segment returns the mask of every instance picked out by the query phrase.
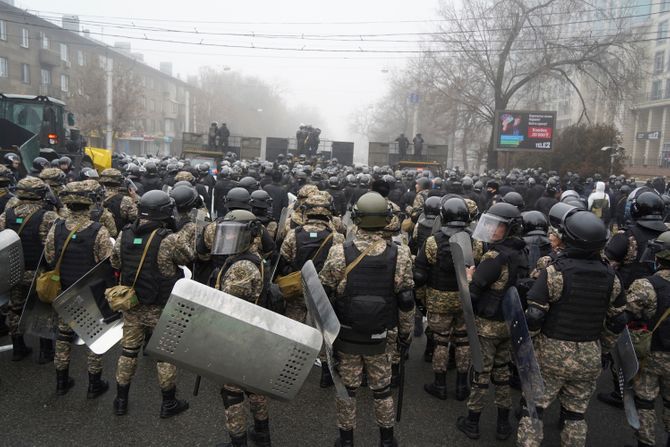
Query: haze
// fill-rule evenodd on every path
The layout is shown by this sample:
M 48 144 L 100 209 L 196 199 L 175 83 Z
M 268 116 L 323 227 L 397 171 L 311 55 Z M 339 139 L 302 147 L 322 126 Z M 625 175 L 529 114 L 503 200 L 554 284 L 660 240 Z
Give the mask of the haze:
M 202 0 L 178 1 L 138 1 L 90 2 L 78 0 L 23 0 L 16 5 L 52 19 L 62 13 L 79 15 L 82 29 L 89 29 L 92 37 L 112 45 L 116 41 L 130 41 L 133 51 L 144 53 L 145 61 L 156 68 L 161 61 L 172 61 L 175 75 L 185 79 L 204 65 L 230 68 L 241 73 L 259 77 L 275 86 L 283 95 L 291 108 L 309 104 L 316 107 L 325 122 L 312 122 L 310 115 L 303 120 L 323 128 L 322 138 L 356 142 L 357 156 L 366 151 L 365 140 L 351 132 L 349 128 L 350 115 L 355 109 L 372 103 L 384 93 L 388 79 L 393 70 L 400 70 L 412 54 L 309 52 L 268 50 L 245 48 L 225 48 L 217 45 L 267 46 L 292 48 L 418 50 L 419 44 L 412 42 L 395 43 L 345 42 L 340 41 L 288 39 L 284 37 L 264 38 L 213 35 L 208 33 L 336 34 L 405 33 L 428 31 L 434 24 L 424 21 L 436 18 L 435 11 L 438 5 L 436 0 L 393 1 L 383 0 L 341 0 L 337 2 L 251 0 L 236 2 L 214 2 Z M 198 42 L 200 37 L 194 34 L 129 29 L 129 17 L 135 26 L 199 32 L 203 43 L 216 46 L 201 46 L 145 40 L 143 38 Z M 418 40 L 419 36 L 408 36 L 406 40 Z

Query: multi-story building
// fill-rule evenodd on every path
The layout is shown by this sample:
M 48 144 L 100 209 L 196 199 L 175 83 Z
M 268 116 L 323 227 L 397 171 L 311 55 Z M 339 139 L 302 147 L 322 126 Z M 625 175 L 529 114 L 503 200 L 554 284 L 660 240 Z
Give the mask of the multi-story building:
M 179 153 L 181 146 L 181 133 L 192 129 L 194 120 L 193 87 L 172 75 L 171 64 L 162 62 L 160 71 L 143 62 L 142 56 L 131 52 L 129 43 L 118 43 L 112 46 L 91 38 L 87 31 L 81 32 L 77 16 L 63 16 L 62 27 L 22 10 L 0 0 L 0 92 L 50 96 L 72 103 L 75 95 L 89 92 L 75 91 L 81 88 L 78 80 L 92 72 L 91 67 L 98 63 L 98 72 L 105 76 L 114 75 L 107 69 L 128 70 L 141 85 L 139 99 L 133 120 L 123 129 L 116 129 L 113 136 L 115 150 L 136 154 L 146 153 L 161 154 Z M 92 144 L 104 145 L 105 136 L 92 131 L 87 136 Z

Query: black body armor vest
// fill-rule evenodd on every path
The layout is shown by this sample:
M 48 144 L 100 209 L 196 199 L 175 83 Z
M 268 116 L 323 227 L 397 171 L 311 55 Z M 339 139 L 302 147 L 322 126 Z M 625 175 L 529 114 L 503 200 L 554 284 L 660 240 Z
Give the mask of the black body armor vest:
M 328 241 L 315 258 L 314 256 L 317 252 L 324 241 L 332 232 L 329 228 L 318 232 L 312 232 L 304 230 L 302 226 L 295 230 L 296 246 L 295 271 L 300 270 L 308 260 L 312 259 L 317 273 L 323 268 L 329 251 L 332 246 L 333 237 Z
M 483 318 L 495 321 L 505 321 L 502 309 L 502 301 L 507 292 L 510 287 L 515 286 L 518 278 L 519 268 L 524 259 L 520 249 L 500 244 L 493 247 L 499 254 L 495 259 L 508 267 L 508 279 L 502 290 L 494 290 L 489 288 L 482 294 L 474 305 L 474 310 L 475 314 Z
M 648 324 L 650 330 L 652 330 L 663 314 L 670 306 L 670 282 L 657 275 L 654 275 L 648 278 L 656 293 L 657 301 L 657 309 L 653 319 Z M 659 326 L 652 336 L 651 351 L 657 351 L 670 352 L 670 318 L 666 318 Z
M 22 229 L 20 236 L 23 251 L 25 270 L 33 271 L 37 269 L 44 247 L 39 234 L 39 229 L 42 223 L 46 210 L 40 209 L 32 214 L 29 220 Z M 21 226 L 26 218 L 17 217 L 13 208 L 6 211 L 6 228 L 11 229 L 18 233 Z
M 637 243 L 637 251 L 635 260 L 633 263 L 621 265 L 618 271 L 619 276 L 622 282 L 622 286 L 627 290 L 630 285 L 636 280 L 650 276 L 654 273 L 652 264 L 639 262 L 647 246 L 648 241 L 655 239 L 662 233 L 660 232 L 644 228 L 636 224 L 634 224 L 625 231 L 627 240 L 632 235 Z
M 552 303 L 541 331 L 548 337 L 561 340 L 576 342 L 585 342 L 598 340 L 603 330 L 607 311 L 609 307 L 615 276 L 613 269 L 599 259 L 578 259 L 561 256 L 553 265 L 563 275 L 563 291 L 559 301 Z
M 457 291 L 459 290 L 453 261 L 449 244 L 449 238 L 440 231 L 434 235 L 437 246 L 437 263 L 431 265 L 429 278 L 427 284 L 431 288 L 442 291 Z
M 117 230 L 118 232 L 124 227 L 127 222 L 125 222 L 121 215 L 121 205 L 124 195 L 120 193 L 111 197 L 103 204 L 106 209 L 111 213 L 114 219 Z
M 158 254 L 161 242 L 172 232 L 161 227 L 156 233 L 147 252 L 145 260 L 136 283 L 135 288 L 139 302 L 147 305 L 151 304 L 164 305 L 167 301 L 174 285 L 183 276 L 183 272 L 179 269 L 174 277 L 166 277 L 161 274 L 158 265 Z M 124 229 L 122 237 L 121 254 L 122 265 L 121 272 L 121 285 L 132 286 L 144 249 L 152 230 L 137 231 L 136 227 L 131 226 Z
M 94 222 L 85 229 L 75 233 L 69 242 L 64 254 L 60 267 L 61 287 L 64 291 L 81 278 L 91 269 L 96 265 L 94 254 L 95 241 L 102 224 Z M 70 232 L 66 227 L 64 220 L 60 220 L 56 224 L 54 239 L 56 262 L 62 251 L 66 240 Z

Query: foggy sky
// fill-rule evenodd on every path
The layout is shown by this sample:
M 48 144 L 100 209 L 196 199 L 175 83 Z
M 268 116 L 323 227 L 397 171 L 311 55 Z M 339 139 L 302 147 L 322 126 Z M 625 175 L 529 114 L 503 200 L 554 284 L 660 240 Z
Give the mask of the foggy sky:
M 133 36 L 197 42 L 199 35 L 128 29 L 128 17 L 134 17 L 133 25 L 185 31 L 197 29 L 199 33 L 228 33 L 249 32 L 271 34 L 349 34 L 432 31 L 434 23 L 333 24 L 332 22 L 350 22 L 436 19 L 437 0 L 340 0 L 336 2 L 295 0 L 287 1 L 268 0 L 218 1 L 193 0 L 187 1 L 144 1 L 116 0 L 112 2 L 75 0 L 20 0 L 16 5 L 50 16 L 66 13 L 79 14 L 83 27 L 92 30 L 92 37 L 111 44 L 115 41 L 130 41 L 133 51 L 144 53 L 145 61 L 156 68 L 160 61 L 172 61 L 174 73 L 185 79 L 188 74 L 196 74 L 201 65 L 228 67 L 236 72 L 257 76 L 277 87 L 292 108 L 307 104 L 314 104 L 327 122 L 313 124 L 323 128 L 322 138 L 350 141 L 355 138 L 349 130 L 349 114 L 357 108 L 370 104 L 384 94 L 389 74 L 384 74 L 382 70 L 402 69 L 409 55 L 387 54 L 351 54 L 315 53 L 196 46 L 171 43 L 134 40 L 111 35 Z M 303 48 L 371 48 L 419 50 L 419 45 L 412 42 L 390 43 L 311 41 L 281 38 L 264 39 L 249 37 L 201 35 L 202 43 Z M 276 22 L 320 22 L 313 24 L 281 24 Z M 416 40 L 415 35 L 399 39 Z M 254 22 L 242 24 L 232 24 L 223 22 Z M 310 117 L 305 115 L 303 122 L 311 122 Z

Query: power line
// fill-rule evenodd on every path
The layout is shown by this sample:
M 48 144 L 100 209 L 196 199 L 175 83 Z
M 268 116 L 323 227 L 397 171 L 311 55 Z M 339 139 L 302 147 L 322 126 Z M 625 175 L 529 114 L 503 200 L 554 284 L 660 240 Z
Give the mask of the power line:
M 54 11 L 42 11 L 30 9 L 26 9 L 26 11 L 33 11 L 38 14 L 40 13 L 61 15 L 66 14 L 87 17 L 130 21 L 131 22 L 160 22 L 198 24 L 254 25 L 287 25 L 291 26 L 300 25 L 360 25 L 383 24 L 414 23 L 439 23 L 464 20 L 469 21 L 474 21 L 494 19 L 496 17 L 478 17 L 451 19 L 446 18 L 436 19 L 432 18 L 418 19 L 376 20 L 346 21 L 225 21 L 198 20 L 184 19 L 167 19 L 140 17 L 95 15 L 80 15 L 72 13 L 65 13 Z M 660 1 L 631 6 L 622 6 L 602 8 L 596 8 L 579 11 L 580 14 L 595 12 L 604 12 L 622 10 L 630 10 L 656 6 L 663 6 L 667 3 L 664 1 Z M 569 15 L 575 13 L 572 11 L 550 11 L 542 14 L 545 15 Z

